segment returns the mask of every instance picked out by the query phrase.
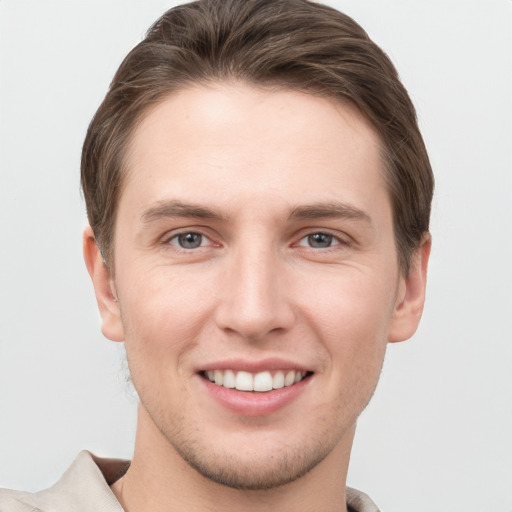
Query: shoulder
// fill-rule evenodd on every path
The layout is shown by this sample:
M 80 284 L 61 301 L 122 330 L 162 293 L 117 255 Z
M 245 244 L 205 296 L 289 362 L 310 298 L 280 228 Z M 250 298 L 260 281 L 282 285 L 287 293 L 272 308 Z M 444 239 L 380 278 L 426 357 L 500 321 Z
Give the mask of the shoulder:
M 40 512 L 40 510 L 32 499 L 34 495 L 32 494 L 19 491 L 15 491 L 4 489 L 0 489 L 0 512 Z
M 120 474 L 126 470 L 128 462 L 109 459 L 102 459 L 95 457 L 87 451 L 82 451 L 57 483 L 48 489 L 33 493 L 3 489 L 0 489 L 0 512 L 124 512 L 111 490 L 109 486 L 113 474 Z
M 379 508 L 376 505 L 368 495 L 362 492 L 352 488 L 347 487 L 347 504 L 349 512 L 380 512 Z

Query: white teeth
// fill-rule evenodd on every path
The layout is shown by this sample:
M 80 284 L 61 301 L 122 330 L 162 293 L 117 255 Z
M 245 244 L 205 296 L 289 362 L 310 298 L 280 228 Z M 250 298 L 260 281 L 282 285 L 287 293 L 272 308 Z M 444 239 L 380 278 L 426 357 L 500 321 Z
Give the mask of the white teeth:
M 235 375 L 233 371 L 231 370 L 226 370 L 224 373 L 223 386 L 227 388 L 235 388 L 236 384 Z
M 294 382 L 295 376 L 295 372 L 292 370 L 287 373 L 285 378 L 284 383 L 285 386 L 289 386 L 293 384 Z
M 253 391 L 254 387 L 254 380 L 252 374 L 248 372 L 242 371 L 238 371 L 235 381 L 235 386 L 237 390 L 244 391 Z
M 262 392 L 266 391 L 270 391 L 273 387 L 273 380 L 270 372 L 266 371 L 258 373 L 254 376 L 254 391 Z
M 217 385 L 227 388 L 235 388 L 240 391 L 245 391 L 266 392 L 275 389 L 279 389 L 290 386 L 299 382 L 306 376 L 306 372 L 291 370 L 286 373 L 280 369 L 272 376 L 271 371 L 265 371 L 254 374 L 244 371 L 235 372 L 234 370 L 218 370 L 210 371 L 205 372 L 208 379 Z
M 272 385 L 273 389 L 281 389 L 283 386 L 284 388 L 285 380 L 283 371 L 278 371 L 274 376 Z

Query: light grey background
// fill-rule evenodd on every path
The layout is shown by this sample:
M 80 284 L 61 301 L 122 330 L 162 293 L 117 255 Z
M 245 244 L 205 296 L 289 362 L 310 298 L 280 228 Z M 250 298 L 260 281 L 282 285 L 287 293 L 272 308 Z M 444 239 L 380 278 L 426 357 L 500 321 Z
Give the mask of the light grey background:
M 431 226 L 434 239 L 426 310 L 419 331 L 411 341 L 389 347 L 380 385 L 371 405 L 360 418 L 348 483 L 369 493 L 382 509 L 397 512 L 477 511 L 508 512 L 512 510 L 512 112 L 512 2 L 508 0 L 334 0 L 329 2 L 353 16 L 392 57 L 415 103 L 438 182 Z M 102 339 L 91 286 L 81 258 L 81 232 L 86 220 L 78 183 L 80 150 L 85 130 L 123 56 L 142 36 L 145 30 L 172 2 L 157 0 L 90 1 L 54 0 L 1 0 L 0 5 L 0 486 L 34 490 L 53 483 L 81 449 L 87 448 L 101 455 L 130 457 L 134 434 L 136 400 L 124 381 L 122 346 Z

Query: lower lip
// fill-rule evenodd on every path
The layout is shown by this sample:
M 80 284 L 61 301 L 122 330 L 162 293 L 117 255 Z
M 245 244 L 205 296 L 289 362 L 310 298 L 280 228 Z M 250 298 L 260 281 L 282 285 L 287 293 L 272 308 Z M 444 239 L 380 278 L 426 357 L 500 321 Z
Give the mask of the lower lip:
M 265 416 L 277 412 L 285 407 L 302 393 L 310 383 L 312 376 L 310 375 L 298 383 L 290 386 L 265 392 L 254 392 L 240 391 L 219 386 L 200 376 L 200 378 L 207 390 L 216 401 L 226 408 L 238 414 L 246 416 Z

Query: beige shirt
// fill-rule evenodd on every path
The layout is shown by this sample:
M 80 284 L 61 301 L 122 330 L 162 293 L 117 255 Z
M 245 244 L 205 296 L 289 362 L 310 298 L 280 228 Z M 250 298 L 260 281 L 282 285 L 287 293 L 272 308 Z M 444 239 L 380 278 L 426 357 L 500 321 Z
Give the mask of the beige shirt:
M 99 458 L 86 451 L 82 451 L 70 467 L 56 484 L 49 489 L 34 493 L 0 489 L 0 512 L 125 512 L 110 489 L 110 485 L 123 475 L 129 467 L 129 461 L 123 460 Z M 347 488 L 347 504 L 351 512 L 379 512 L 378 508 L 367 495 L 356 490 Z

